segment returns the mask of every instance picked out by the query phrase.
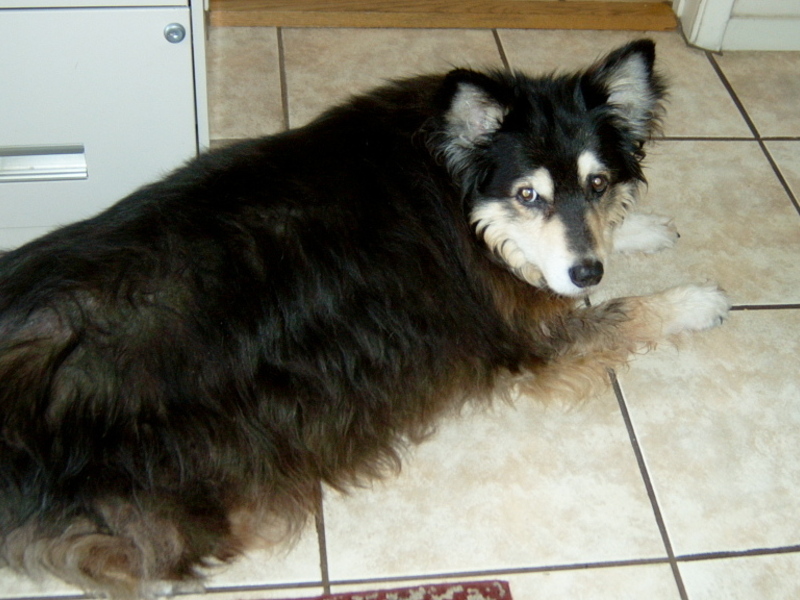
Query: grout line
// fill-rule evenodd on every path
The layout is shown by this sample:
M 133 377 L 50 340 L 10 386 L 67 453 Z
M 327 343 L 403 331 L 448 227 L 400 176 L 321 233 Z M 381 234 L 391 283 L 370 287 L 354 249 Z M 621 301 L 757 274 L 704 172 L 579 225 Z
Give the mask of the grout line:
M 276 590 L 287 591 L 293 590 L 316 589 L 322 587 L 320 582 L 311 582 L 281 583 L 273 584 L 254 584 L 250 585 L 209 587 L 203 589 L 199 594 L 210 597 L 214 594 L 224 594 L 254 592 L 260 592 Z M 185 592 L 178 592 L 170 597 L 190 596 L 198 594 L 198 591 L 189 591 Z M 8 600 L 51 600 L 51 599 L 36 598 L 22 599 L 13 598 Z M 52 600 L 72 600 L 71 598 L 58 597 Z
M 758 141 L 761 149 L 788 197 L 792 203 L 796 211 L 800 214 L 800 205 L 797 198 L 792 191 L 788 183 L 784 177 L 779 167 L 772 156 L 763 140 L 759 139 Z
M 793 310 L 800 309 L 800 304 L 794 304 L 789 303 L 785 304 L 765 304 L 743 305 L 733 305 L 730 310 L 735 311 L 755 311 L 778 310 Z
M 282 116 L 284 130 L 288 130 L 290 126 L 289 117 L 288 87 L 287 82 L 287 76 L 285 64 L 285 53 L 282 27 L 276 28 L 277 34 L 277 42 L 279 69 L 279 80 L 280 84 Z
M 614 371 L 609 369 L 609 376 L 630 440 L 651 505 L 662 540 L 681 600 L 688 600 L 687 594 L 664 520 L 646 464 L 625 400 L 621 387 Z
M 390 583 L 394 582 L 435 581 L 450 579 L 468 579 L 491 578 L 512 575 L 517 575 L 598 569 L 672 564 L 682 562 L 696 562 L 729 558 L 739 558 L 755 556 L 764 556 L 800 553 L 800 546 L 789 546 L 785 547 L 767 548 L 752 550 L 708 553 L 667 558 L 636 559 L 612 561 L 605 561 L 593 563 L 580 563 L 548 565 L 537 567 L 526 567 L 480 571 L 455 572 L 447 573 L 434 573 L 415 575 L 341 580 L 331 581 L 332 585 L 357 585 Z M 682 598 L 689 598 L 684 594 Z
M 683 555 L 677 558 L 681 562 L 692 562 L 736 558 L 742 558 L 759 556 L 780 555 L 785 554 L 800 553 L 800 545 L 789 546 L 770 548 L 763 548 L 739 551 L 725 551 Z
M 668 135 L 653 138 L 654 142 L 666 141 L 670 142 L 675 141 L 702 141 L 725 142 L 733 142 L 737 141 L 750 142 L 758 142 L 760 140 L 767 142 L 773 141 L 777 142 L 790 141 L 788 142 L 800 141 L 800 137 L 786 136 L 764 136 L 758 139 L 752 137 L 742 136 L 669 136 Z
M 501 40 L 498 30 L 495 27 L 492 31 L 500 57 L 506 71 L 511 71 L 510 65 Z
M 421 582 L 455 580 L 477 580 L 515 575 L 570 571 L 583 571 L 594 568 L 598 569 L 655 565 L 668 564 L 668 558 L 652 558 L 650 559 L 636 559 L 587 563 L 560 564 L 537 567 L 526 567 L 477 571 L 447 572 L 367 578 L 334 580 L 328 584 L 332 586 L 365 585 L 393 583 Z M 263 584 L 207 588 L 204 593 L 208 594 L 284 590 L 306 589 L 320 586 L 319 581 L 290 584 Z M 87 597 L 59 597 L 52 600 L 79 600 Z M 50 600 L 37 597 L 13 599 L 14 600 Z M 327 589 L 326 594 L 333 593 Z M 196 592 L 186 592 L 191 594 Z
M 379 577 L 373 578 L 338 580 L 331 581 L 332 585 L 354 585 L 413 582 L 418 581 L 437 581 L 467 579 L 474 580 L 516 575 L 571 571 L 583 571 L 594 568 L 598 569 L 668 564 L 669 560 L 665 558 L 652 558 L 650 559 L 637 559 L 599 562 L 595 563 L 580 563 L 556 565 L 549 565 L 537 567 L 525 567 L 479 571 L 452 572 L 446 573 L 430 573 L 415 575 Z
M 705 54 L 712 67 L 723 85 L 751 131 L 755 139 L 760 140 L 761 137 L 756 127 L 738 96 L 727 78 L 711 52 L 706 51 Z
M 779 167 L 773 158 L 757 128 L 747 112 L 743 104 L 733 88 L 733 87 L 714 57 L 711 52 L 706 52 L 707 57 L 718 77 L 721 81 L 731 97 L 737 108 L 751 130 L 763 153 L 796 211 L 800 215 L 800 203 L 788 184 Z
M 751 137 L 737 137 L 733 136 L 727 137 L 699 136 L 664 136 L 662 137 L 657 137 L 652 140 L 655 142 L 665 141 L 670 142 L 679 141 L 702 141 L 725 142 L 749 142 L 754 143 L 758 141 Z
M 328 558 L 324 513 L 324 493 L 321 482 L 318 486 L 318 494 L 319 502 L 315 518 L 315 522 L 318 542 L 320 562 L 320 569 L 323 591 L 326 594 L 330 594 L 330 582 Z

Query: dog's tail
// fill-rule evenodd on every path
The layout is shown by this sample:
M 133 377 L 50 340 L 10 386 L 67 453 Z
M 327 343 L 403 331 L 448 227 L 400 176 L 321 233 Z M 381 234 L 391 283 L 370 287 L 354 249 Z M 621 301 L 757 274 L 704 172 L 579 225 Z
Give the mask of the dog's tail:
M 163 497 L 151 497 L 145 491 L 136 499 L 114 493 L 114 481 L 86 481 L 101 472 L 89 466 L 99 458 L 91 451 L 100 436 L 114 437 L 113 429 L 88 431 L 76 426 L 83 419 L 90 421 L 97 415 L 82 414 L 109 409 L 98 402 L 103 396 L 103 387 L 114 384 L 94 368 L 99 360 L 91 356 L 94 346 L 85 344 L 86 331 L 78 316 L 67 309 L 58 314 L 52 301 L 49 307 L 36 309 L 18 317 L 13 310 L 4 310 L 0 324 L 0 563 L 34 576 L 43 572 L 53 574 L 86 590 L 108 594 L 116 598 L 137 598 L 146 593 L 148 582 L 169 579 L 176 580 L 195 579 L 194 567 L 202 561 L 204 554 L 222 557 L 235 554 L 239 548 L 224 549 L 200 543 L 185 531 L 196 518 L 186 513 L 182 498 L 165 507 Z M 222 510 L 202 506 L 206 538 L 220 540 L 227 539 L 229 525 Z M 111 451 L 121 440 L 110 439 L 102 443 Z M 63 302 L 60 307 L 77 307 L 78 303 Z
M 186 403 L 194 413 L 168 417 L 159 414 L 159 399 L 166 394 L 147 366 L 155 353 L 170 355 L 170 336 L 156 333 L 176 330 L 152 325 L 155 315 L 139 310 L 139 316 L 116 314 L 95 295 L 61 289 L 49 294 L 0 295 L 0 564 L 30 574 L 49 573 L 86 590 L 120 598 L 141 598 L 161 589 L 165 583 L 181 585 L 202 578 L 204 566 L 227 562 L 251 544 L 278 542 L 296 532 L 310 506 L 302 505 L 295 498 L 309 498 L 307 504 L 319 502 L 315 486 L 281 500 L 271 487 L 232 487 L 213 478 L 221 472 L 207 465 L 216 456 L 207 437 L 194 436 L 189 442 L 201 447 L 195 458 L 181 445 L 203 417 L 198 403 Z M 257 531 L 254 524 L 282 511 L 290 514 L 292 522 L 268 522 L 271 531 Z M 229 465 L 232 456 L 247 455 L 239 445 L 237 451 L 216 459 Z M 144 338 L 133 340 L 126 328 L 136 329 Z M 141 333 L 148 318 L 152 326 L 150 332 Z M 156 350 L 156 337 L 166 345 Z
M 21 568 L 30 563 L 31 549 L 42 532 L 30 527 L 29 523 L 44 523 L 44 515 L 52 512 L 54 499 L 49 491 L 52 482 L 51 469 L 48 464 L 51 458 L 51 436 L 48 430 L 48 413 L 55 386 L 54 376 L 65 357 L 69 355 L 76 345 L 78 336 L 66 327 L 53 312 L 35 310 L 25 313 L 4 305 L 0 325 L 0 563 Z

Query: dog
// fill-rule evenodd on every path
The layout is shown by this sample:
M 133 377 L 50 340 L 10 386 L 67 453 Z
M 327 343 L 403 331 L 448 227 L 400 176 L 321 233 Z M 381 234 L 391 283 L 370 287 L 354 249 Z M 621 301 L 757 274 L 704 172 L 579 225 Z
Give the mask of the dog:
M 601 281 L 611 251 L 650 252 L 671 246 L 677 234 L 664 219 L 631 212 L 643 177 L 644 146 L 659 129 L 666 89 L 654 66 L 655 44 L 641 39 L 617 49 L 582 72 L 533 78 L 518 72 L 462 70 L 398 80 L 329 110 L 306 126 L 208 152 L 94 217 L 62 228 L 1 256 L 0 269 L 0 563 L 32 574 L 43 570 L 94 593 L 120 598 L 148 597 L 163 584 L 199 579 L 205 567 L 233 560 L 268 530 L 292 536 L 320 506 L 323 485 L 344 489 L 397 468 L 403 447 L 430 434 L 437 421 L 466 403 L 520 390 L 543 400 L 566 392 L 587 396 L 633 353 L 682 332 L 712 328 L 724 319 L 730 306 L 723 292 L 712 285 L 682 286 L 652 296 L 621 298 L 594 305 L 585 300 Z

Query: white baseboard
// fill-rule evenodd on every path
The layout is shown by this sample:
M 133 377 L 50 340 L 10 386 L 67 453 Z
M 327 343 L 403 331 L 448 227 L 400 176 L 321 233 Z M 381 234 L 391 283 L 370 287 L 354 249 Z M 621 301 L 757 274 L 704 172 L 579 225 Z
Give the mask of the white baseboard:
M 800 51 L 800 18 L 782 17 L 760 17 L 749 16 L 745 17 L 732 17 L 727 25 L 722 42 L 722 50 L 784 50 Z

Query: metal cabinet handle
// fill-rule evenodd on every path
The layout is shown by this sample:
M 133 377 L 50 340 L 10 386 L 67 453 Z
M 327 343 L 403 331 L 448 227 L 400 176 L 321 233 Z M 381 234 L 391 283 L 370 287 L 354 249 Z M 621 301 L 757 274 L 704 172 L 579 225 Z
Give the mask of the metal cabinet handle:
M 78 145 L 48 146 L 0 147 L 0 183 L 9 182 L 65 180 L 88 179 L 88 171 L 84 145 Z

